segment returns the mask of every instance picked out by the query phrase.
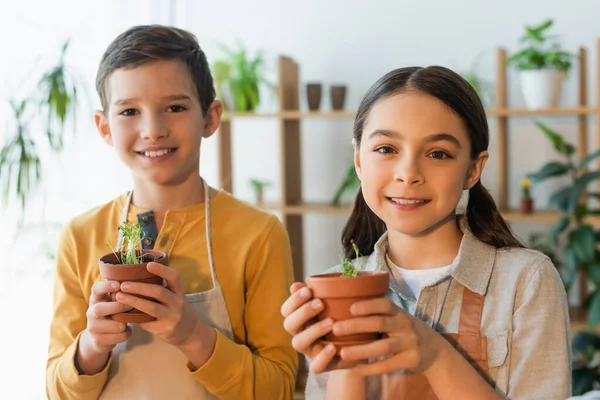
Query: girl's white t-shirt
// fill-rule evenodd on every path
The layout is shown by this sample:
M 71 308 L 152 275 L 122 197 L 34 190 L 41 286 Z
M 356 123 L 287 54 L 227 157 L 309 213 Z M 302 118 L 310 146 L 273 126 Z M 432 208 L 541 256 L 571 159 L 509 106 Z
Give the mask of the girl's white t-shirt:
M 394 277 L 399 285 L 399 289 L 405 297 L 410 298 L 417 299 L 421 289 L 426 286 L 435 282 L 442 276 L 446 274 L 452 267 L 452 265 L 426 269 L 416 270 L 412 270 L 401 268 L 394 264 L 386 254 L 386 259 Z

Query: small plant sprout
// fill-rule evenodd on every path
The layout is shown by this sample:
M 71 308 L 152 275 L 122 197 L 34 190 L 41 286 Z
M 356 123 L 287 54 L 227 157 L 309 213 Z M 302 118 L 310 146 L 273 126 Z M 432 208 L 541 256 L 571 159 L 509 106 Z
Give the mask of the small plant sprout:
M 531 183 L 532 185 L 531 179 L 527 178 L 523 178 L 521 182 L 521 194 L 522 198 L 530 198 L 530 193 Z
M 358 266 L 354 266 L 350 260 L 346 256 L 342 261 L 342 277 L 356 277 L 359 273 L 362 268 L 362 263 Z M 357 261 L 361 256 L 360 252 L 358 247 L 354 241 L 352 241 L 352 246 L 356 255 Z
M 115 251 L 110 240 L 108 242 L 107 247 L 109 247 L 115 255 L 121 264 L 140 264 L 144 262 L 144 256 L 141 252 L 137 252 L 142 248 L 141 244 L 142 240 L 143 230 L 139 222 L 134 223 L 124 222 L 117 228 L 123 233 L 123 242 L 120 248 Z

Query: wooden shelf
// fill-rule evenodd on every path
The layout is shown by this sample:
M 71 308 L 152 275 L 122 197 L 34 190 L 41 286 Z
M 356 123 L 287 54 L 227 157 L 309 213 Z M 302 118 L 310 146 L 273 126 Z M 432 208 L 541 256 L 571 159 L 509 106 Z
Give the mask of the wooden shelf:
M 223 120 L 228 121 L 235 118 L 277 119 L 284 120 L 296 120 L 312 118 L 333 119 L 345 118 L 352 119 L 357 115 L 355 111 L 348 110 L 340 111 L 294 111 L 284 111 L 272 113 L 261 113 L 245 112 L 241 113 L 237 112 L 223 114 Z M 580 107 L 541 109 L 535 110 L 511 108 L 492 108 L 486 109 L 486 114 L 490 117 L 527 116 L 566 116 L 570 115 L 577 116 L 587 115 L 600 113 L 600 109 L 592 107 L 585 107 Z

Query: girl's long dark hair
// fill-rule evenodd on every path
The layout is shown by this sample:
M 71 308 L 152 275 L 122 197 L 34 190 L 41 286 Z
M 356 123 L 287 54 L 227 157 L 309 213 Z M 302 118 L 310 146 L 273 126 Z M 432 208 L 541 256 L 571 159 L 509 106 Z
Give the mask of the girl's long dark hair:
M 467 129 L 471 144 L 471 157 L 474 161 L 481 152 L 487 150 L 489 145 L 489 130 L 485 110 L 475 90 L 459 75 L 449 69 L 440 66 L 424 67 L 409 67 L 396 69 L 383 76 L 368 90 L 358 109 L 354 125 L 354 137 L 359 148 L 364 126 L 372 108 L 378 101 L 401 92 L 412 91 L 433 96 L 443 102 L 461 118 Z M 524 247 L 511 231 L 497 208 L 491 195 L 479 181 L 469 191 L 469 198 L 466 213 L 469 228 L 478 239 L 497 248 L 508 247 Z M 355 255 L 352 246 L 353 240 L 363 254 L 368 255 L 372 253 L 375 244 L 386 230 L 386 225 L 377 215 L 372 212 L 366 203 L 360 188 L 357 194 L 352 212 L 342 232 L 342 243 L 346 257 L 354 259 Z

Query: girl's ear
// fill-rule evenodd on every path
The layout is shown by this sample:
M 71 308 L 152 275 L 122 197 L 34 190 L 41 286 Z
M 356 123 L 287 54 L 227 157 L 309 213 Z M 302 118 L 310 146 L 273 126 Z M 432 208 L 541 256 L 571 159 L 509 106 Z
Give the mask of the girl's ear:
M 472 161 L 470 166 L 468 172 L 463 189 L 468 190 L 472 188 L 480 179 L 485 165 L 489 157 L 488 151 L 482 151 L 475 160 Z
M 361 179 L 361 167 L 360 152 L 360 148 L 357 144 L 356 138 L 352 140 L 352 145 L 354 149 L 354 163 L 356 172 L 359 179 L 360 181 Z
M 214 100 L 209 107 L 209 108 L 205 114 L 204 119 L 205 124 L 203 132 L 203 137 L 207 138 L 211 136 L 215 133 L 219 126 L 221 121 L 222 111 L 222 105 L 220 101 Z
M 103 111 L 96 111 L 94 114 L 94 119 L 99 133 L 102 138 L 105 142 L 111 146 L 113 146 L 113 141 L 108 119 Z

